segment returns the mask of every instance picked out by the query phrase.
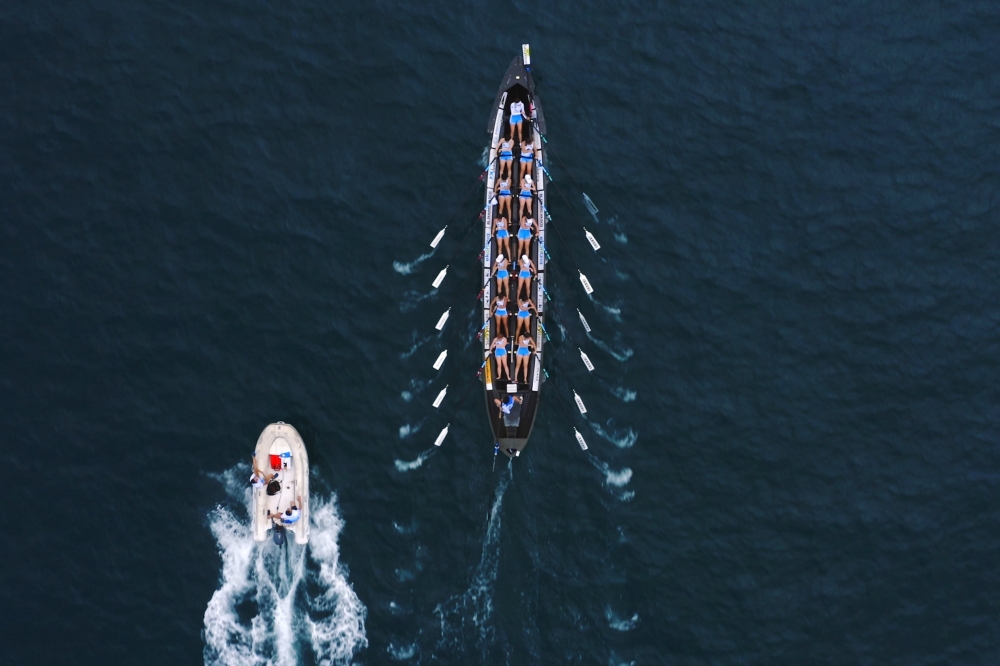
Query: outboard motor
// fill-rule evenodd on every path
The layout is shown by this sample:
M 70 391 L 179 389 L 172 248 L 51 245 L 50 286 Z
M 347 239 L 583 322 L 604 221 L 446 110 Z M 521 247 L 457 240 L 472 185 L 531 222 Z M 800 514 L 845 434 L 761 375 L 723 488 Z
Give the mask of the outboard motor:
M 283 546 L 286 541 L 286 531 L 284 527 L 280 526 L 274 526 L 273 533 L 272 537 L 274 542 L 277 546 Z

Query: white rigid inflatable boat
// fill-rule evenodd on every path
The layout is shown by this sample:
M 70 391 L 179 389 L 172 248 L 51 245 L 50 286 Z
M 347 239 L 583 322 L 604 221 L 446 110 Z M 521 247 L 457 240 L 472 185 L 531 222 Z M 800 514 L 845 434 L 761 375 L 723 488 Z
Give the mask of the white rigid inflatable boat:
M 309 478 L 308 459 L 304 443 L 298 431 L 291 425 L 281 422 L 277 422 L 266 427 L 259 437 L 254 454 L 257 467 L 267 475 L 277 474 L 277 478 L 265 487 L 252 488 L 252 528 L 255 542 L 266 541 L 269 531 L 275 530 L 275 543 L 283 543 L 284 531 L 293 532 L 297 544 L 303 545 L 308 543 L 309 535 L 310 502 L 308 488 Z M 293 504 L 297 504 L 297 497 L 301 498 L 298 521 L 274 530 L 279 524 L 268 515 L 284 514 Z

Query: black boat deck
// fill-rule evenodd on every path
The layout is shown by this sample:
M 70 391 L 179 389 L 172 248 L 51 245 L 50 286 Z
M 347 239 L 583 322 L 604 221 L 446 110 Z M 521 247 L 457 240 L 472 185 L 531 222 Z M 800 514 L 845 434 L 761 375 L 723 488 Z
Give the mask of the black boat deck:
M 509 67 L 497 95 L 491 116 L 489 130 L 493 148 L 490 153 L 491 165 L 488 171 L 484 227 L 483 281 L 490 280 L 483 297 L 484 341 L 486 404 L 492 430 L 503 451 L 509 456 L 518 455 L 527 443 L 538 411 L 540 386 L 545 377 L 541 370 L 544 341 L 544 314 L 547 309 L 544 292 L 545 270 L 544 242 L 546 225 L 544 205 L 545 199 L 542 144 L 539 132 L 544 132 L 543 116 L 530 73 L 524 66 L 521 57 L 516 57 Z M 499 203 L 490 205 L 500 170 L 497 154 L 498 137 L 511 139 L 509 123 L 511 103 L 519 100 L 526 106 L 521 138 L 527 138 L 534 143 L 534 163 L 531 171 L 537 190 L 531 202 L 531 215 L 537 223 L 528 254 L 538 272 L 532 280 L 528 296 L 538 309 L 531 317 L 528 334 L 535 342 L 535 352 L 530 356 L 527 380 L 522 371 L 517 383 L 498 376 L 498 362 L 490 348 L 497 333 L 491 308 L 497 289 L 496 277 L 492 275 L 499 249 L 492 232 L 493 221 L 498 217 Z M 507 353 L 510 375 L 514 376 L 516 365 L 517 296 L 518 272 L 517 234 L 520 225 L 519 210 L 519 196 L 522 174 L 519 143 L 515 143 L 510 176 L 512 198 L 508 219 L 509 245 L 511 252 L 507 296 Z M 504 401 L 508 395 L 517 395 L 521 400 L 506 419 L 494 400 Z M 532 102 L 535 115 L 532 123 Z

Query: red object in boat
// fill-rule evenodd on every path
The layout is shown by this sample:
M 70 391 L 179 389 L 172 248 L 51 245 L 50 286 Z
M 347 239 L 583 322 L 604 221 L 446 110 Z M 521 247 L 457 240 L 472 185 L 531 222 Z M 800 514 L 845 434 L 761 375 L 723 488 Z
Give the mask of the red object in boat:
M 272 470 L 279 471 L 282 467 L 282 462 L 280 456 L 275 454 L 270 454 L 270 463 Z

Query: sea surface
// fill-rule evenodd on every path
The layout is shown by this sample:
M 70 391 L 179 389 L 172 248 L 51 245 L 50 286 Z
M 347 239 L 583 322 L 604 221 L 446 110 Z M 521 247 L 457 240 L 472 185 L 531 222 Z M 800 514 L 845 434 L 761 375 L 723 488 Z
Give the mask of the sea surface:
M 0 579 L 4 664 L 677 664 L 1000 664 L 1000 219 L 1000 4 L 989 1 L 672 2 L 323 2 L 319 1 L 5 2 L 0 9 L 0 404 L 6 465 Z M 495 459 L 476 369 L 477 220 L 488 114 L 500 78 L 526 41 L 547 121 L 552 217 L 548 377 L 531 444 L 518 460 Z M 307 548 L 252 544 L 246 514 L 248 458 L 262 428 L 281 419 L 302 432 L 312 464 L 313 539 Z M 449 231 L 435 251 L 427 244 L 446 223 Z M 576 272 L 585 272 L 596 291 L 586 296 Z M 440 372 L 430 366 L 443 348 L 450 353 Z M 449 272 L 439 290 L 430 283 L 446 264 Z M 595 254 L 582 227 L 602 244 Z M 443 332 L 433 325 L 451 307 Z M 430 402 L 447 385 L 441 409 Z

